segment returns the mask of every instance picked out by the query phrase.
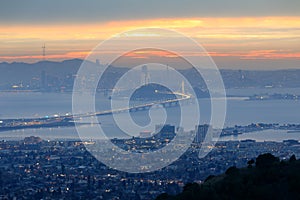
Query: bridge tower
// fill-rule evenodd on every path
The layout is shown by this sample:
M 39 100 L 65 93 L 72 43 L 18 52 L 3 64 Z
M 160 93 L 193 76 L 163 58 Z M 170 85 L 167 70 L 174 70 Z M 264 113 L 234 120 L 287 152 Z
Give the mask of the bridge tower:
M 185 84 L 184 80 L 182 80 L 181 87 L 181 93 L 184 94 L 185 94 Z
M 149 84 L 150 80 L 150 74 L 149 76 L 147 65 L 143 65 L 145 66 L 142 66 L 141 83 L 142 85 L 146 85 Z
M 46 54 L 46 48 L 45 43 L 42 47 L 42 50 L 43 60 L 45 60 Z

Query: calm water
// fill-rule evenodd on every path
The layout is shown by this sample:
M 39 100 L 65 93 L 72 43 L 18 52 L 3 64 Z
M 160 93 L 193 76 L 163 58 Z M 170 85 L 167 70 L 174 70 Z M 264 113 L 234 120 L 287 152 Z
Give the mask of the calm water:
M 242 125 L 259 122 L 268 123 L 300 123 L 300 101 L 288 100 L 253 101 L 246 101 L 240 98 L 228 100 L 225 126 Z M 57 114 L 61 115 L 72 112 L 72 94 L 49 93 L 45 94 L 41 93 L 14 93 L 0 92 L 0 119 L 7 118 L 36 117 L 49 116 Z M 79 138 L 74 127 L 62 128 L 54 128 L 32 129 L 2 132 L 0 134 L 0 138 L 22 138 L 31 135 L 38 135 L 45 139 L 62 138 Z M 300 133 L 272 132 L 268 132 L 250 133 L 242 135 L 237 138 L 222 138 L 225 139 L 247 139 L 266 140 L 281 141 L 284 139 L 299 139 Z M 295 94 L 300 94 L 300 88 L 284 90 L 282 89 L 277 90 L 273 89 L 252 89 L 247 91 L 239 89 L 232 89 L 227 92 L 230 94 L 248 94 L 248 95 L 266 92 L 273 93 L 277 92 L 282 93 L 291 92 Z M 100 117 L 101 126 L 109 130 L 110 137 L 122 137 L 118 129 L 112 122 L 110 117 Z M 200 104 L 201 116 L 201 123 L 209 122 L 209 115 L 210 107 L 209 100 L 203 99 Z M 139 112 L 133 114 L 134 122 L 145 125 L 149 123 L 149 112 Z M 105 104 L 110 102 L 102 97 L 97 97 L 101 99 L 96 106 L 97 110 L 105 109 Z M 87 124 L 85 127 L 87 133 L 85 138 L 90 138 L 95 136 L 89 134 L 89 130 L 93 130 L 93 126 Z M 176 108 L 171 108 L 169 112 L 171 116 L 171 123 L 177 112 Z M 160 117 L 160 113 L 151 113 L 155 117 Z M 133 129 L 132 135 L 139 135 Z M 194 105 L 186 105 L 187 107 L 192 109 Z
M 220 138 L 220 141 L 241 140 L 250 139 L 258 141 L 256 142 L 273 141 L 277 141 L 279 142 L 287 139 L 291 139 L 300 140 L 300 133 L 298 132 L 288 132 L 284 130 L 263 130 L 265 131 L 260 131 L 242 134 L 237 136 L 228 136 Z

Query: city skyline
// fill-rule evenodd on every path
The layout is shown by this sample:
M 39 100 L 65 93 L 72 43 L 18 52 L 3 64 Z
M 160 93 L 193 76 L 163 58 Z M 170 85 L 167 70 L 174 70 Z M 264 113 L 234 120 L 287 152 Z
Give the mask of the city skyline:
M 0 199 L 130 199 L 134 200 L 151 199 L 285 199 L 299 199 L 300 195 L 300 121 L 300 0 L 254 0 L 250 1 L 226 0 L 166 0 L 162 1 L 118 0 L 107 1 L 95 0 L 84 1 L 80 0 L 25 0 L 0 1 Z

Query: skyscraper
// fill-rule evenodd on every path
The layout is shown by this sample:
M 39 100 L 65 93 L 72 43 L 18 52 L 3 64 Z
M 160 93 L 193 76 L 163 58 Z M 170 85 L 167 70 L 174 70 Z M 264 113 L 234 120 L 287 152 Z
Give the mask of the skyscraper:
M 209 129 L 210 127 L 211 129 L 211 126 L 207 124 L 203 124 L 205 125 L 198 125 L 195 127 L 196 135 L 194 141 L 196 143 L 200 143 L 204 141 L 207 133 Z
M 155 128 L 155 132 L 157 133 L 157 137 L 163 139 L 170 139 L 174 138 L 175 134 L 176 136 L 175 130 L 175 126 L 167 124 L 163 125 L 163 124 L 159 125 L 156 125 Z

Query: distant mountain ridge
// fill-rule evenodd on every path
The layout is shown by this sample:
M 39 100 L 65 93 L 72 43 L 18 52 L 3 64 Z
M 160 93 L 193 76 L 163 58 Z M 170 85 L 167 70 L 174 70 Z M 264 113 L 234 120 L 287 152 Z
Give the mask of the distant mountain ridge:
M 13 87 L 19 89 L 29 89 L 36 90 L 47 89 L 50 91 L 60 91 L 62 87 L 70 90 L 73 84 L 74 78 L 83 61 L 80 59 L 72 59 L 70 60 L 65 60 L 60 62 L 50 61 L 40 61 L 36 63 L 29 64 L 29 63 L 16 62 L 10 63 L 4 62 L 0 63 L 0 91 L 13 89 Z M 270 71 L 246 70 L 241 70 L 221 69 L 220 71 L 226 88 L 238 88 L 261 87 L 300 87 L 300 69 L 274 70 Z M 112 87 L 114 81 L 129 69 L 122 67 L 118 67 L 114 66 L 109 68 L 107 72 L 107 79 L 104 80 L 108 88 Z M 181 73 L 188 76 L 193 87 L 198 88 L 203 88 L 204 83 L 203 80 L 199 80 L 199 76 L 195 75 L 195 70 L 191 69 L 181 70 Z M 42 78 L 47 79 L 47 86 L 44 85 Z M 97 66 L 94 62 L 87 61 L 89 64 Z

